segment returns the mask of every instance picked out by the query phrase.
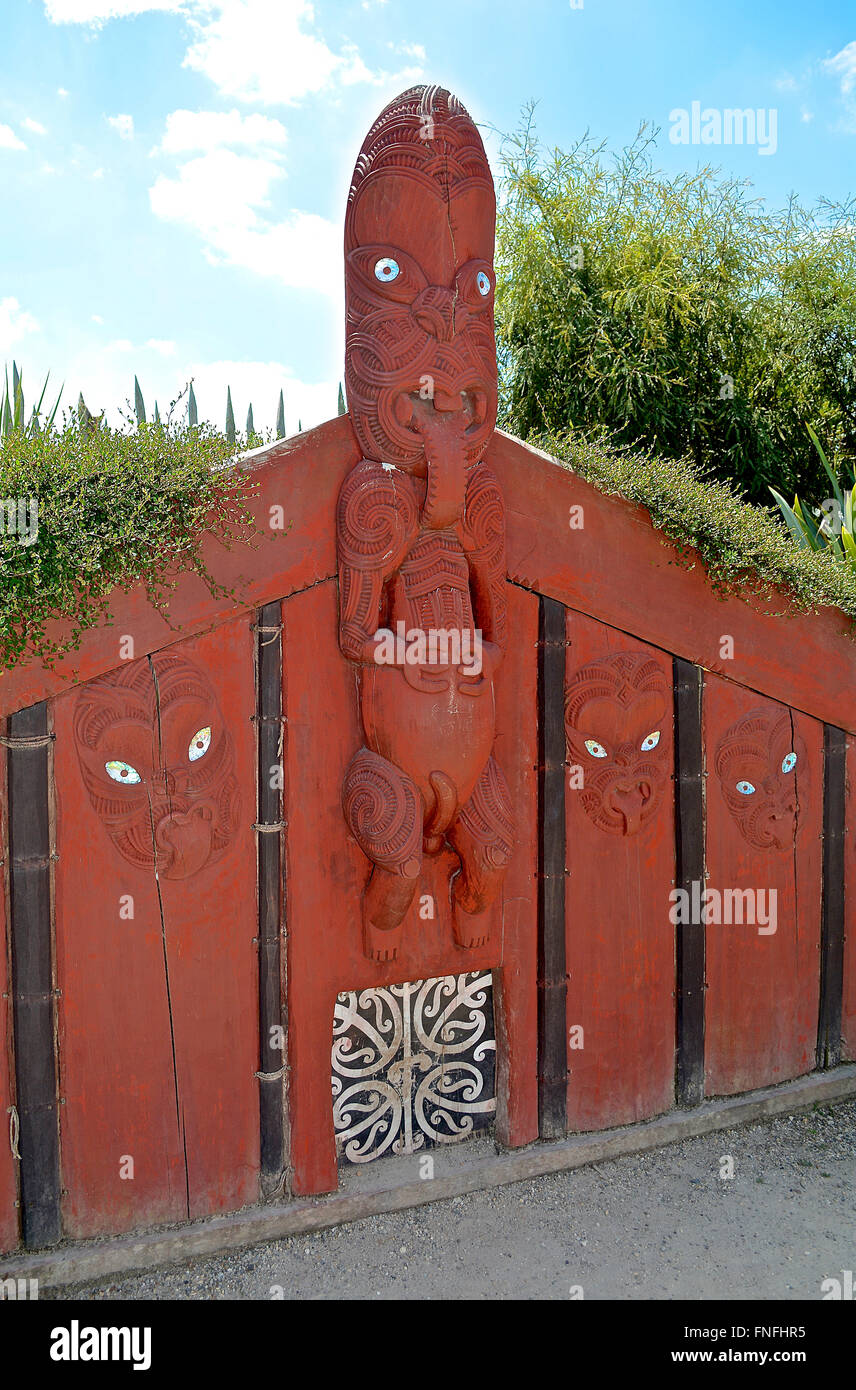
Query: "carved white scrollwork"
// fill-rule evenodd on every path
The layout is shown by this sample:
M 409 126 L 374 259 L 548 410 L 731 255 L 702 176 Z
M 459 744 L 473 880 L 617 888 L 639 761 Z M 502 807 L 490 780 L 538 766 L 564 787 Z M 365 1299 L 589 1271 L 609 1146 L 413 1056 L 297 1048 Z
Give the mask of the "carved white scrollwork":
M 428 1145 L 456 1143 L 489 1124 L 496 1107 L 494 1090 L 495 1054 L 491 974 L 475 972 L 339 994 L 335 1007 L 332 1056 L 332 1092 L 337 1147 L 351 1163 L 366 1163 L 386 1152 L 408 1155 Z

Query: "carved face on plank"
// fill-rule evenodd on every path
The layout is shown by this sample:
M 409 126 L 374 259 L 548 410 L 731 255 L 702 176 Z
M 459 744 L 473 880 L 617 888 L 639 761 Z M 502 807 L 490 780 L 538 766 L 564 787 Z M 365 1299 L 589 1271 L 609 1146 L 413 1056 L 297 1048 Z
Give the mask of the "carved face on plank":
M 477 463 L 494 430 L 498 403 L 493 314 L 495 199 L 491 174 L 477 129 L 460 102 L 440 87 L 416 87 L 402 94 L 383 111 L 365 139 L 354 172 L 345 222 L 346 380 L 349 412 L 365 458 L 424 472 L 423 422 L 434 411 L 459 412 L 467 461 Z
M 577 670 L 565 691 L 565 725 L 570 759 L 582 772 L 583 786 L 576 791 L 589 818 L 603 831 L 624 835 L 636 834 L 652 819 L 660 803 L 671 769 L 671 692 L 667 678 L 657 660 L 642 653 L 611 653 Z
M 726 805 L 745 839 L 756 848 L 785 850 L 792 847 L 797 829 L 798 789 L 805 786 L 808 773 L 806 745 L 793 728 L 790 712 L 761 708 L 750 712 L 732 725 L 719 742 L 715 756 L 715 769 Z
M 156 868 L 161 878 L 188 879 L 223 852 L 238 826 L 239 794 L 234 771 L 233 747 L 207 675 L 183 656 L 165 652 L 88 683 L 76 700 L 74 724 L 79 763 L 90 800 L 117 850 L 129 862 L 143 869 Z

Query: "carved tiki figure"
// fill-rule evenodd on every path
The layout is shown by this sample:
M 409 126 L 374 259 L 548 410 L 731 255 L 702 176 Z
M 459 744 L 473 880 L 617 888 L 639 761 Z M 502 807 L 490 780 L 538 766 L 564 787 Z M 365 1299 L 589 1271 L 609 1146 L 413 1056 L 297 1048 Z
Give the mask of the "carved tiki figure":
M 485 910 L 498 892 L 513 845 L 513 821 L 506 782 L 492 754 L 495 732 L 493 677 L 506 643 L 504 506 L 496 478 L 482 458 L 496 426 L 497 378 L 493 320 L 495 201 L 492 179 L 479 133 L 458 100 L 438 87 L 418 87 L 405 92 L 383 111 L 366 138 L 355 167 L 345 222 L 346 379 L 349 413 L 364 458 L 346 477 L 338 500 L 337 527 L 341 651 L 358 669 L 364 741 L 345 774 L 342 805 L 350 830 L 373 866 L 363 902 L 364 950 L 375 960 L 395 959 L 401 926 L 416 891 L 424 858 L 450 846 L 461 861 L 450 883 L 455 940 L 463 949 L 483 944 L 489 938 Z M 379 632 L 395 632 L 399 638 L 389 665 L 380 661 Z

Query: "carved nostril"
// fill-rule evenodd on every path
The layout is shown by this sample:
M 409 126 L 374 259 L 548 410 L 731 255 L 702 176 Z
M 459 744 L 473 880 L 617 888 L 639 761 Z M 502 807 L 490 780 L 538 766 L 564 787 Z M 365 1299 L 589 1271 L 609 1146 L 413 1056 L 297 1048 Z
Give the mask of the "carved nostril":
M 435 410 L 445 413 L 452 413 L 462 411 L 464 403 L 461 393 L 445 392 L 436 389 L 433 396 L 433 403 Z

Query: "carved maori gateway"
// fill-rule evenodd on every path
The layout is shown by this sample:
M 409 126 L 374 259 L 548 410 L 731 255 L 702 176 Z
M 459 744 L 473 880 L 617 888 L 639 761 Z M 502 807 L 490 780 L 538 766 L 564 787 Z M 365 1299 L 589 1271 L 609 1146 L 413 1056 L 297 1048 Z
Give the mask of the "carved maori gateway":
M 0 1102 L 13 1142 L 0 1144 L 0 1251 L 184 1220 L 268 1199 L 336 1190 L 339 1164 L 457 1142 L 483 1125 L 506 1147 L 625 1124 L 856 1061 L 856 817 L 853 812 L 856 652 L 840 613 L 779 616 L 782 605 L 717 599 L 701 568 L 683 569 L 640 509 L 600 494 L 553 460 L 496 430 L 492 180 L 475 123 L 444 89 L 413 88 L 383 110 L 359 152 L 345 216 L 347 415 L 248 457 L 259 529 L 281 507 L 292 529 L 249 550 L 204 541 L 209 571 L 240 600 L 213 599 L 197 577 L 180 578 L 166 625 L 139 589 L 115 597 L 113 624 L 86 633 L 79 651 L 50 671 L 32 663 L 0 677 L 3 842 Z M 133 634 L 136 659 L 124 661 L 118 635 Z M 720 660 L 721 635 L 733 638 L 733 660 Z

